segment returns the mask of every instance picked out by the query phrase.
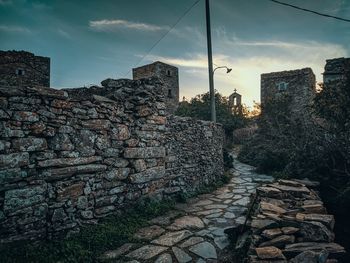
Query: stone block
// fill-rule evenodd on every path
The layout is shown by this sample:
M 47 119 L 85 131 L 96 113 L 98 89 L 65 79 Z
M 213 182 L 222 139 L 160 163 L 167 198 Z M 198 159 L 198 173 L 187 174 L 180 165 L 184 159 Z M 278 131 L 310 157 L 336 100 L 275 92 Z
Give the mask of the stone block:
M 22 170 L 19 168 L 14 168 L 12 169 L 0 170 L 0 184 L 11 183 L 22 180 L 28 176 L 27 172 Z M 2 188 L 1 186 L 0 189 Z
M 112 129 L 112 135 L 111 135 L 113 139 L 120 140 L 126 140 L 130 138 L 130 134 L 128 126 L 121 124 L 117 124 L 115 128 Z
M 63 90 L 59 90 L 51 88 L 40 86 L 34 86 L 32 87 L 28 87 L 27 89 L 31 92 L 33 92 L 37 94 L 42 96 L 47 97 L 55 98 L 64 99 L 68 97 L 68 93 L 67 92 Z
M 67 100 L 63 100 L 55 99 L 51 102 L 51 106 L 58 108 L 64 109 L 68 109 L 72 108 L 73 103 Z
M 160 167 L 155 167 L 144 171 L 142 172 L 130 175 L 130 181 L 133 183 L 143 183 L 151 181 L 162 178 L 165 176 L 165 167 L 163 166 L 158 166 Z
M 53 223 L 61 223 L 69 219 L 68 218 L 68 217 L 66 213 L 63 208 L 57 208 L 59 209 L 55 209 L 54 211 L 51 219 Z
M 137 160 L 133 161 L 133 165 L 136 171 L 137 172 L 141 172 L 147 169 L 147 165 L 145 161 L 146 160 L 140 159 L 135 159 Z
M 333 242 L 334 238 L 334 233 L 331 232 L 326 226 L 319 222 L 313 221 L 305 221 L 300 223 L 300 234 L 303 238 L 304 241 L 327 242 Z
M 106 172 L 105 176 L 104 176 L 108 181 L 121 180 L 125 180 L 128 176 L 130 172 L 130 168 L 120 168 L 118 169 L 114 169 L 110 171 Z
M 12 140 L 12 146 L 15 150 L 22 151 L 29 151 L 27 152 L 35 151 L 39 151 L 46 150 L 48 146 L 46 140 L 43 138 L 30 137 L 26 138 L 21 138 Z
M 82 122 L 82 126 L 85 128 L 86 128 L 94 130 L 106 130 L 110 128 L 111 124 L 112 123 L 108 120 L 100 119 L 94 119 L 92 120 L 87 120 Z
M 165 147 L 147 147 L 143 148 L 126 148 L 124 151 L 124 156 L 125 158 L 134 159 L 153 158 L 161 158 L 165 157 Z
M 47 160 L 39 161 L 37 165 L 40 167 L 60 167 L 73 166 L 77 165 L 88 164 L 98 162 L 102 160 L 102 157 L 98 156 L 92 156 L 91 157 L 87 157 L 67 158 L 61 158 L 51 159 Z
M 152 114 L 152 109 L 147 106 L 143 105 L 141 106 L 139 106 L 137 110 L 138 110 L 138 115 L 141 117 L 145 117 Z
M 25 187 L 27 188 L 9 190 L 5 192 L 4 206 L 4 210 L 5 214 L 10 213 L 15 211 L 41 203 L 45 201 L 46 187 L 44 186 L 36 186 L 32 187 Z
M 268 260 L 277 259 L 285 259 L 284 255 L 283 255 L 281 250 L 275 247 L 271 246 L 269 247 L 256 248 L 255 250 L 257 254 L 260 259 L 270 259 Z
M 57 201 L 60 202 L 64 200 L 71 199 L 75 201 L 82 195 L 83 195 L 83 191 L 85 184 L 84 182 L 78 182 L 80 183 L 72 184 L 64 188 L 57 191 Z
M 74 146 L 68 134 L 57 134 L 52 138 L 48 140 L 49 146 L 50 149 L 54 150 L 69 151 L 74 150 Z
M 11 168 L 27 166 L 29 163 L 29 154 L 26 152 L 21 152 L 23 153 L 18 153 L 6 154 L 0 155 L 0 167 L 3 168 Z
M 24 111 L 18 111 L 13 114 L 13 119 L 18 121 L 29 122 L 34 122 L 39 121 L 39 116 L 38 114 L 34 112 Z
M 44 172 L 43 175 L 44 178 L 49 181 L 53 180 L 57 180 L 65 178 L 70 177 L 75 174 L 79 174 L 94 173 L 105 171 L 108 167 L 106 165 L 96 164 L 87 164 L 89 165 L 84 165 L 67 167 L 54 169 L 50 169 Z

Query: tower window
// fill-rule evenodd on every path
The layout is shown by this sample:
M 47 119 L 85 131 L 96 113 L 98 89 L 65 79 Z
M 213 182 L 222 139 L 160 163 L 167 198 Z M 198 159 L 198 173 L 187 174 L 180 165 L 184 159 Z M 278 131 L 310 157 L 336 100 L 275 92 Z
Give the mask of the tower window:
M 25 75 L 25 70 L 21 69 L 16 69 L 16 75 L 22 76 Z
M 277 84 L 277 87 L 278 91 L 283 91 L 287 90 L 288 86 L 288 83 L 284 82 L 281 82 Z
M 171 71 L 170 70 L 166 70 L 166 74 L 167 76 L 171 76 Z
M 170 89 L 168 89 L 168 98 L 172 98 L 172 90 Z

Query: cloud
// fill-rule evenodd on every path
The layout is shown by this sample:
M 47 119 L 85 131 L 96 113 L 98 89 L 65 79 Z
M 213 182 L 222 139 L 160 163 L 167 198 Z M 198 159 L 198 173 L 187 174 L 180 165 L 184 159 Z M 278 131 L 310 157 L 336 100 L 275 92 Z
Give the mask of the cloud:
M 30 31 L 28 28 L 20 26 L 8 25 L 0 25 L 0 31 L 14 33 L 31 33 L 31 29 Z
M 198 53 L 194 54 L 190 54 L 186 56 L 188 57 L 178 58 L 170 57 L 158 56 L 154 56 L 152 55 L 148 56 L 148 59 L 154 61 L 162 61 L 172 65 L 188 68 L 207 68 L 208 66 L 208 62 L 206 54 Z M 215 64 L 221 64 L 228 60 L 230 58 L 226 55 L 222 54 L 217 54 L 219 55 L 215 55 L 214 60 L 213 58 Z
M 130 21 L 117 19 L 113 20 L 108 20 L 105 19 L 101 20 L 89 21 L 89 27 L 97 31 L 113 31 L 117 29 L 129 29 L 143 31 L 159 31 L 168 29 L 168 27 L 154 25 L 150 24 L 134 22 Z
M 65 38 L 70 39 L 72 38 L 70 34 L 62 29 L 59 28 L 57 32 L 58 32 L 59 35 Z

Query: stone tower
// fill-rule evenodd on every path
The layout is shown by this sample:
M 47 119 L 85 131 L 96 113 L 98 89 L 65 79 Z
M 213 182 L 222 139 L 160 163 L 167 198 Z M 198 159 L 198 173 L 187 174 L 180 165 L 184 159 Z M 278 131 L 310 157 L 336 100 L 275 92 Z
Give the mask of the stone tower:
M 242 115 L 242 104 L 241 100 L 242 98 L 241 94 L 237 93 L 237 91 L 235 88 L 234 93 L 232 93 L 229 97 L 229 106 L 231 110 L 232 114 L 237 115 Z
M 158 77 L 163 81 L 164 85 L 164 94 L 166 102 L 167 111 L 172 114 L 176 111 L 179 103 L 179 83 L 178 68 L 164 63 L 159 61 L 146 65 L 133 69 L 133 79 L 136 80 L 144 78 L 154 77 Z
M 304 68 L 302 69 L 294 70 L 277 72 L 262 74 L 261 77 L 261 102 L 262 108 L 269 101 L 284 95 L 289 95 L 291 99 L 291 111 L 303 113 L 308 111 L 308 107 L 312 104 L 312 101 L 316 93 L 316 83 L 315 76 L 311 68 Z
M 349 76 L 350 72 L 350 58 L 346 58 L 342 57 L 343 58 L 338 58 L 326 60 L 325 70 L 323 74 L 323 81 L 326 85 L 332 82 L 332 84 L 338 83 L 342 83 L 344 84 Z
M 39 86 L 50 87 L 50 58 L 47 57 L 37 56 L 31 53 L 23 51 L 0 51 L 0 85 L 11 86 Z

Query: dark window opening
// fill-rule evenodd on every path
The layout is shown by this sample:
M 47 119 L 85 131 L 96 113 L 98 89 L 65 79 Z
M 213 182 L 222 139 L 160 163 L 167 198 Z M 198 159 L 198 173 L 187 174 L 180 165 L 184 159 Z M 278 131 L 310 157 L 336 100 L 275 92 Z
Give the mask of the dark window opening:
M 171 71 L 169 70 L 167 70 L 166 73 L 167 76 L 171 76 Z
M 171 98 L 172 98 L 172 90 L 170 88 L 168 91 L 168 97 Z
M 279 92 L 287 90 L 288 87 L 288 83 L 284 82 L 280 82 L 282 83 L 278 83 L 277 86 L 278 91 L 281 91 Z
M 17 69 L 16 71 L 16 75 L 22 76 L 25 75 L 25 70 L 21 69 Z

